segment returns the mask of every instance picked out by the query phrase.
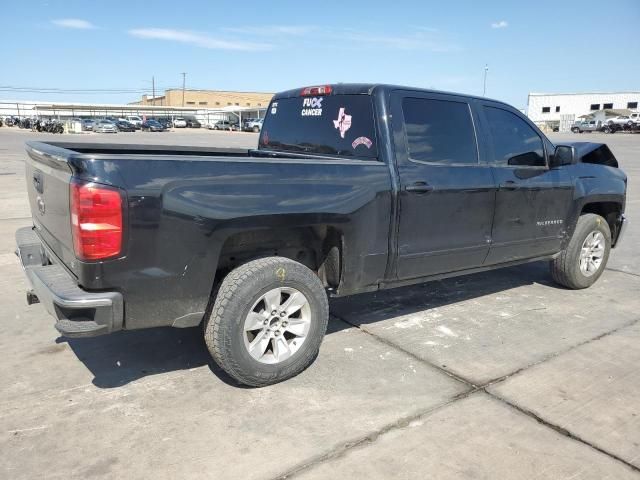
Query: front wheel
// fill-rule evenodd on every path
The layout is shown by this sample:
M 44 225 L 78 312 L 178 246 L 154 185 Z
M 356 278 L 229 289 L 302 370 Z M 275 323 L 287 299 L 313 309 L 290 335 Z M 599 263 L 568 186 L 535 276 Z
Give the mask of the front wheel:
M 300 263 L 281 257 L 269 257 L 248 262 L 229 273 L 222 282 L 218 290 L 211 313 L 205 324 L 205 340 L 209 351 L 217 364 L 236 380 L 250 386 L 264 386 L 280 382 L 298 374 L 310 365 L 317 355 L 328 324 L 328 302 L 324 288 L 317 275 Z
M 604 218 L 595 214 L 584 214 L 579 217 L 576 227 L 567 247 L 551 262 L 551 271 L 553 279 L 558 283 L 570 289 L 581 289 L 589 287 L 601 276 L 607 263 L 611 246 L 611 234 L 609 226 Z

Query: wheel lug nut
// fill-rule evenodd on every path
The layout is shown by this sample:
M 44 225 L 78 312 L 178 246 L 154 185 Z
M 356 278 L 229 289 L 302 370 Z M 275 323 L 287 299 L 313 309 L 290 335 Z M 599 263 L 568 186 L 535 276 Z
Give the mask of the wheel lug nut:
M 280 333 L 280 331 L 278 330 L 277 331 L 276 329 L 275 334 L 277 337 Z
M 272 310 L 271 314 L 275 316 L 277 313 L 277 311 L 276 310 Z
M 266 325 L 270 322 L 268 320 L 264 320 L 263 324 Z
M 280 315 L 280 317 L 284 317 L 286 315 L 285 312 L 281 312 Z
M 282 327 L 287 327 L 288 323 L 289 322 L 284 321 L 283 323 L 282 321 Z

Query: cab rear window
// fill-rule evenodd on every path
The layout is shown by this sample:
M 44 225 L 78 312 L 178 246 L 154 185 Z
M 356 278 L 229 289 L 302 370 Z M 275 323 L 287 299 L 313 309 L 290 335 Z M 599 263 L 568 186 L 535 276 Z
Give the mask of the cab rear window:
M 334 156 L 342 156 L 369 159 L 377 159 L 377 148 L 375 134 L 372 98 L 368 95 L 331 95 L 327 96 L 311 96 L 277 99 L 272 102 L 267 111 L 259 141 L 259 149 L 277 151 Z

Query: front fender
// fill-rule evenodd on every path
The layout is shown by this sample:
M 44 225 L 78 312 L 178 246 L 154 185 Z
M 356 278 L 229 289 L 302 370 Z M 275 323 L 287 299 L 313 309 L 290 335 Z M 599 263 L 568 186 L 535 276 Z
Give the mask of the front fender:
M 620 169 L 599 164 L 585 163 L 579 163 L 567 167 L 574 181 L 574 192 L 573 203 L 567 223 L 567 227 L 564 248 L 572 235 L 580 215 L 589 205 L 607 203 L 613 203 L 619 205 L 619 212 L 623 213 L 625 209 L 627 179 L 625 174 Z

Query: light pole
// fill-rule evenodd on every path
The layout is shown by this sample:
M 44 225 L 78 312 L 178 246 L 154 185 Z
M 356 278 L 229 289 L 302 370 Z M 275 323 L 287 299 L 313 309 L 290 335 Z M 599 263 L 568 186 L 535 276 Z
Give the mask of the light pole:
M 489 68 L 488 69 L 488 64 L 485 64 L 484 71 L 483 90 L 483 96 L 486 96 L 486 87 L 487 75 Z
M 184 71 L 182 74 L 183 78 L 182 89 L 182 107 L 184 107 L 185 86 L 186 73 Z

